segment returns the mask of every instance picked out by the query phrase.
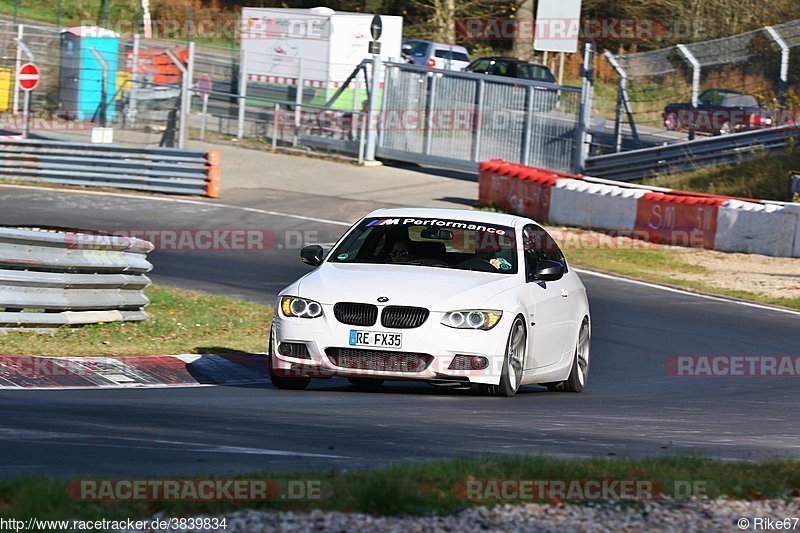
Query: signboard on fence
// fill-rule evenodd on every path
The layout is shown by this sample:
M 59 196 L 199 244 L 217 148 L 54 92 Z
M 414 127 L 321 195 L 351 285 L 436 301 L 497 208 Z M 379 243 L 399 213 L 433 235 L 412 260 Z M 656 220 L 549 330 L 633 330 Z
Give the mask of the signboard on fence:
M 573 53 L 577 51 L 581 27 L 581 0 L 539 0 L 538 5 L 534 31 L 534 49 L 540 51 Z

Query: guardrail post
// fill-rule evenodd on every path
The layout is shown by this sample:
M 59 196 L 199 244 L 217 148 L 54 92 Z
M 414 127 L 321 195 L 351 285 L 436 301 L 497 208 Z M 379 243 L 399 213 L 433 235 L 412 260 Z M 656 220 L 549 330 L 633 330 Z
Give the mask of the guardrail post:
M 786 102 L 785 96 L 788 83 L 788 79 L 789 59 L 790 49 L 787 43 L 775 29 L 771 25 L 764 28 L 772 39 L 779 47 L 781 51 L 781 64 L 779 78 L 777 99 L 778 99 L 779 106 L 784 107 Z
M 677 44 L 678 49 L 686 59 L 693 69 L 691 103 L 693 110 L 693 117 L 689 131 L 689 140 L 694 140 L 695 136 L 695 121 L 697 117 L 701 74 L 701 65 L 688 48 L 682 44 Z
M 584 46 L 584 55 L 581 73 L 583 80 L 581 94 L 581 98 L 573 157 L 573 172 L 578 173 L 583 172 L 588 154 L 588 150 L 591 139 L 591 135 L 589 126 L 591 118 L 591 111 L 593 92 L 594 68 L 594 45 L 590 42 L 586 42 Z
M 237 139 L 242 139 L 244 135 L 246 101 L 247 71 L 246 62 L 247 52 L 242 49 L 240 56 L 238 92 L 238 109 L 237 132 Z

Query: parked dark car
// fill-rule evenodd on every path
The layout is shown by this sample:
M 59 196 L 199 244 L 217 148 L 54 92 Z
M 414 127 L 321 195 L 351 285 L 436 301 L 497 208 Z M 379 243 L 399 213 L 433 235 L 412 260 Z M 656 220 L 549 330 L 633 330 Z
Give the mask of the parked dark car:
M 696 111 L 690 103 L 682 103 L 668 104 L 665 108 L 663 115 L 665 129 L 674 131 L 688 129 L 694 126 L 695 131 L 718 135 L 775 126 L 775 112 L 762 109 L 754 96 L 726 89 L 707 89 L 699 95 Z
M 464 70 L 470 72 L 530 80 L 555 83 L 555 77 L 552 73 L 549 68 L 544 65 L 506 57 L 481 57 L 470 63 Z
M 482 57 L 469 64 L 464 70 L 470 72 L 492 76 L 497 76 L 550 83 L 555 83 L 555 78 L 552 73 L 545 65 L 504 57 Z M 555 88 L 533 85 L 534 93 L 533 110 L 537 112 L 550 112 L 559 105 L 559 91 Z M 515 108 L 522 108 L 526 105 L 522 102 L 511 102 Z M 524 98 L 524 94 L 518 93 L 511 99 Z

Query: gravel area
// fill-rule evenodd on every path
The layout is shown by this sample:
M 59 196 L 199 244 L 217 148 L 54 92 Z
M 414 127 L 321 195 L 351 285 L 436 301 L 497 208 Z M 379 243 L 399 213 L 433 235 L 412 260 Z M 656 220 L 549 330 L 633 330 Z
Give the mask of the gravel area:
M 800 531 L 800 523 L 788 523 L 789 529 L 765 523 L 760 528 L 757 520 L 800 517 L 800 497 L 789 501 L 779 500 L 745 501 L 733 500 L 694 500 L 677 503 L 653 502 L 638 504 L 620 504 L 612 503 L 577 505 L 549 504 L 503 505 L 490 508 L 481 507 L 469 508 L 450 516 L 410 517 L 376 517 L 364 514 L 315 511 L 307 513 L 277 512 L 245 510 L 225 515 L 227 522 L 226 532 L 251 532 L 270 531 L 393 532 L 404 533 L 482 531 L 572 532 L 637 531 L 692 532 L 758 530 L 786 531 L 795 530 Z

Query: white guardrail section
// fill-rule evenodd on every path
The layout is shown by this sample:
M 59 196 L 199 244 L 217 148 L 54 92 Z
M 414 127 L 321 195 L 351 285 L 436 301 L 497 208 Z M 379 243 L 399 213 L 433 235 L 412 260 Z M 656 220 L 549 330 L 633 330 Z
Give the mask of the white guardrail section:
M 11 228 L 0 228 L 0 329 L 21 328 L 46 328 L 74 324 L 122 321 L 139 321 L 148 319 L 144 307 L 150 302 L 142 291 L 151 281 L 145 274 L 153 268 L 145 255 L 154 248 L 150 242 L 133 238 Z

